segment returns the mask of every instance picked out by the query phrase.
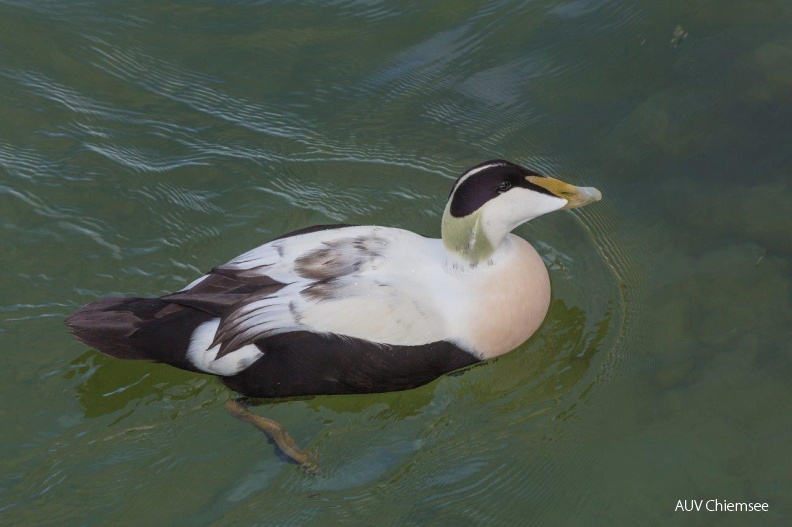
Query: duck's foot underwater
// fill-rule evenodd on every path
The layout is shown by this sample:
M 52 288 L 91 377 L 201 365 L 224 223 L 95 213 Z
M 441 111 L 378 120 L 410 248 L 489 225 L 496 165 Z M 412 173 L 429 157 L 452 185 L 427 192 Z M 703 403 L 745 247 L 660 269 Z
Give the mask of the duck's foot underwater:
M 238 399 L 230 399 L 225 402 L 226 410 L 233 416 L 254 426 L 270 438 L 284 454 L 293 460 L 311 474 L 321 475 L 322 471 L 316 461 L 316 457 L 312 452 L 300 450 L 291 436 L 282 425 L 273 420 L 253 414 Z

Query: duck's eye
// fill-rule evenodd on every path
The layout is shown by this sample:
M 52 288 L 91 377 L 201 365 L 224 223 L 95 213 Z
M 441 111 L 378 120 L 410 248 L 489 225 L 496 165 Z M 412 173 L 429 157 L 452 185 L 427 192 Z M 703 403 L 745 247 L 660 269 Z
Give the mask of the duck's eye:
M 512 183 L 508 181 L 502 181 L 499 186 L 498 188 L 498 192 L 502 193 L 507 191 L 512 188 Z

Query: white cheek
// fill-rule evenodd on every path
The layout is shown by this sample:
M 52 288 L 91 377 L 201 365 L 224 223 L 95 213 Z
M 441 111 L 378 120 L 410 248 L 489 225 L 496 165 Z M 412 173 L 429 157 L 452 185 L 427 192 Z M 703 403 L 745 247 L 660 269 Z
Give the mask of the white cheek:
M 563 208 L 568 202 L 563 199 L 522 188 L 515 188 L 492 200 L 485 205 L 482 211 L 485 231 L 490 237 L 490 233 L 494 236 L 502 232 L 501 236 L 523 223 L 541 215 Z

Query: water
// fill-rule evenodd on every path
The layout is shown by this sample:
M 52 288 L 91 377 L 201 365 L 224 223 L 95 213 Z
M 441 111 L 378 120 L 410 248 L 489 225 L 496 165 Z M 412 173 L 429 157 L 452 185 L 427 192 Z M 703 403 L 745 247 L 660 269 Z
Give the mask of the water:
M 0 4 L 0 310 L 1 387 L 0 518 L 4 525 L 248 525 L 297 524 L 612 525 L 789 524 L 792 511 L 789 342 L 792 335 L 792 38 L 792 4 L 784 0 L 631 2 L 596 0 L 512 2 L 69 2 L 2 0 Z M 299 443 L 317 449 L 328 476 L 315 479 L 280 458 L 259 434 L 224 414 L 227 390 L 210 378 L 162 366 L 105 358 L 70 339 L 61 320 L 79 305 L 108 294 L 157 295 L 178 289 L 205 270 L 284 232 L 312 224 L 341 222 L 398 226 L 436 237 L 450 182 L 467 166 L 495 156 L 506 158 L 603 191 L 606 200 L 575 213 L 553 213 L 517 230 L 535 244 L 551 270 L 555 296 L 547 320 L 535 338 L 502 359 L 408 392 L 366 396 L 319 397 L 263 406 L 256 410 L 285 424 Z M 768 502 L 768 513 L 674 513 L 678 499 Z

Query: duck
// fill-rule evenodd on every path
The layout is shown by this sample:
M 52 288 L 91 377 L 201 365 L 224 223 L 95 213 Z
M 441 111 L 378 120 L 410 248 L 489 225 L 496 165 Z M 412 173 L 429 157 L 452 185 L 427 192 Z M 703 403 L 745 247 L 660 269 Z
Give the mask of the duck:
M 550 305 L 551 285 L 545 263 L 529 242 L 511 232 L 519 225 L 552 211 L 582 207 L 603 197 L 595 187 L 577 187 L 508 161 L 496 159 L 469 168 L 455 180 L 442 216 L 440 239 L 428 238 L 404 229 L 378 226 L 318 225 L 287 233 L 218 266 L 177 292 L 156 298 L 105 297 L 81 307 L 65 320 L 74 337 L 85 345 L 117 359 L 148 360 L 219 378 L 224 384 L 245 397 L 273 399 L 303 396 L 373 393 L 417 388 L 443 375 L 508 353 L 530 338 L 542 324 Z
M 375 393 L 417 388 L 447 374 L 500 356 L 517 348 L 537 331 L 547 314 L 551 296 L 550 278 L 543 261 L 529 242 L 511 232 L 521 224 L 553 211 L 578 208 L 603 198 L 596 188 L 575 186 L 508 161 L 495 159 L 469 168 L 454 181 L 441 219 L 441 239 L 428 238 L 403 229 L 377 226 L 317 225 L 285 234 L 214 268 L 179 291 L 156 298 L 105 297 L 81 307 L 64 321 L 78 341 L 112 358 L 156 361 L 197 373 L 214 375 L 242 397 L 225 401 L 227 412 L 265 433 L 283 454 L 312 474 L 323 474 L 314 452 L 300 450 L 283 425 L 249 411 L 250 398 L 269 400 L 306 396 Z

